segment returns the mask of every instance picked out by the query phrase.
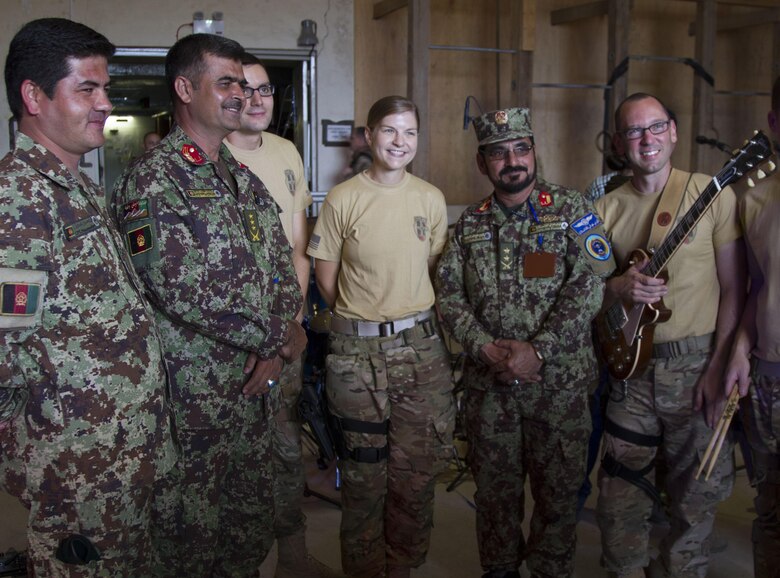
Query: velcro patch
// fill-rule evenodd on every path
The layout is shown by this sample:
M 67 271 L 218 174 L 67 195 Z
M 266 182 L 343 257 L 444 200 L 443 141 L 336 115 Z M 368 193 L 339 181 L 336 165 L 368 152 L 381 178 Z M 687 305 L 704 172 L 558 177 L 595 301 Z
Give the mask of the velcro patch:
M 19 282 L 17 283 L 4 283 L 0 284 L 0 314 L 4 315 L 19 316 L 32 316 L 36 314 L 40 300 L 40 294 L 41 288 L 40 284 Z
M 144 253 L 153 249 L 154 244 L 151 226 L 149 223 L 140 227 L 127 232 L 127 236 L 129 251 L 131 256 L 135 256 Z
M 219 190 L 215 189 L 187 189 L 186 192 L 189 198 L 221 198 L 222 194 Z
M 321 239 L 320 235 L 312 234 L 308 244 L 308 248 L 316 251 L 318 248 Z
M 481 241 L 488 241 L 492 239 L 492 232 L 488 231 L 486 232 L 469 234 L 461 236 L 461 244 L 466 245 Z
M 150 216 L 149 205 L 149 199 L 137 199 L 124 204 L 122 209 L 123 213 L 123 221 L 126 222 L 147 218 Z
M 586 232 L 596 226 L 600 224 L 600 220 L 594 213 L 589 213 L 582 217 L 571 224 L 571 228 L 575 231 L 580 235 L 584 234 Z
M 261 242 L 261 234 L 258 222 L 258 215 L 257 211 L 250 209 L 243 210 L 247 236 L 250 242 Z
M 584 243 L 585 250 L 589 256 L 599 261 L 606 261 L 610 259 L 612 253 L 610 245 L 607 239 L 602 235 L 598 233 L 594 233 L 587 236 Z
M 65 226 L 65 235 L 67 240 L 71 240 L 77 237 L 82 236 L 99 228 L 100 226 L 100 219 L 96 214 L 85 219 L 83 219 L 75 223 Z

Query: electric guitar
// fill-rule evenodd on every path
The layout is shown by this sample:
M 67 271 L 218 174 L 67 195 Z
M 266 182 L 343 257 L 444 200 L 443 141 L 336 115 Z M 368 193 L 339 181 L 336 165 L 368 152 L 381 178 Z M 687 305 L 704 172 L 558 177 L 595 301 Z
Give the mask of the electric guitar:
M 662 301 L 654 304 L 629 304 L 618 301 L 597 317 L 595 324 L 596 332 L 603 358 L 612 376 L 623 381 L 645 367 L 651 358 L 655 324 L 667 321 L 671 316 L 671 310 L 665 308 Z M 624 270 L 648 257 L 650 261 L 641 272 L 651 277 L 665 276 L 664 268 L 680 246 L 685 240 L 724 187 L 738 181 L 754 170 L 758 179 L 763 178 L 775 170 L 775 164 L 769 158 L 772 153 L 771 142 L 763 132 L 756 131 L 751 139 L 740 148 L 712 180 L 683 217 L 655 250 L 645 251 L 639 248 L 633 251 Z M 754 186 L 753 181 L 748 177 L 748 186 Z

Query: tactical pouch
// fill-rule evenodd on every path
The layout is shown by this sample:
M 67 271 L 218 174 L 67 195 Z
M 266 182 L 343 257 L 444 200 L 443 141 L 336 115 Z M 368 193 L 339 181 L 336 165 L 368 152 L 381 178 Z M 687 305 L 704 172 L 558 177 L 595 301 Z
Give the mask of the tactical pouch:
M 369 422 L 335 416 L 331 414 L 330 419 L 336 443 L 336 449 L 340 459 L 349 459 L 362 463 L 377 463 L 386 459 L 389 454 L 389 447 L 386 443 L 382 448 L 366 447 L 360 447 L 348 450 L 343 432 L 348 431 L 356 433 L 366 433 L 386 436 L 389 430 L 389 419 L 382 422 Z

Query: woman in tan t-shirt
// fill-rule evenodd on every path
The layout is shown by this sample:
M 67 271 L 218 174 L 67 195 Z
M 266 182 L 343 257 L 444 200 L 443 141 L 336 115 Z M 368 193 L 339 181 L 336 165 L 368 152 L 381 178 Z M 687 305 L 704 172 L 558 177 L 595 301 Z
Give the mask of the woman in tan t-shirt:
M 338 419 L 341 440 L 342 500 L 342 563 L 349 576 L 409 577 L 410 568 L 421 566 L 427 553 L 433 513 L 434 477 L 452 454 L 452 435 L 454 411 L 449 355 L 441 339 L 434 308 L 434 294 L 429 272 L 442 250 L 447 236 L 446 204 L 440 190 L 405 171 L 416 154 L 419 120 L 416 105 L 404 97 L 392 96 L 378 100 L 369 111 L 366 134 L 373 158 L 370 168 L 334 188 L 326 197 L 307 252 L 316 259 L 315 276 L 323 297 L 333 311 L 327 363 L 326 389 L 331 413 Z

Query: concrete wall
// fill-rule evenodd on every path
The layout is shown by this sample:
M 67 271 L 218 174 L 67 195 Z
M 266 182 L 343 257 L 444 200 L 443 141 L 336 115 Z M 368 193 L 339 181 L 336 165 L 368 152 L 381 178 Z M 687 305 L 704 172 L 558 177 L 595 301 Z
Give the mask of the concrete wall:
M 101 0 L 2 0 L 3 16 L 0 20 L 0 58 L 4 63 L 10 39 L 25 22 L 39 17 L 65 17 L 81 22 L 103 33 L 117 46 L 146 46 L 169 47 L 175 42 L 177 30 L 183 24 L 191 23 L 193 11 L 203 11 L 208 18 L 214 10 L 224 13 L 225 34 L 248 48 L 295 49 L 302 19 L 312 19 L 318 23 L 318 107 L 316 123 L 321 119 L 343 120 L 352 118 L 354 103 L 353 1 L 349 0 L 181 0 L 174 2 L 155 0 L 134 0 L 130 3 Z M 319 189 L 329 189 L 345 162 L 345 149 L 337 147 L 324 147 L 318 143 Z M 10 114 L 4 92 L 0 100 L 0 118 L 7 119 Z M 8 151 L 8 140 L 4 133 L 0 141 L 0 155 Z M 182 26 L 180 34 L 188 34 L 192 30 L 190 26 Z

